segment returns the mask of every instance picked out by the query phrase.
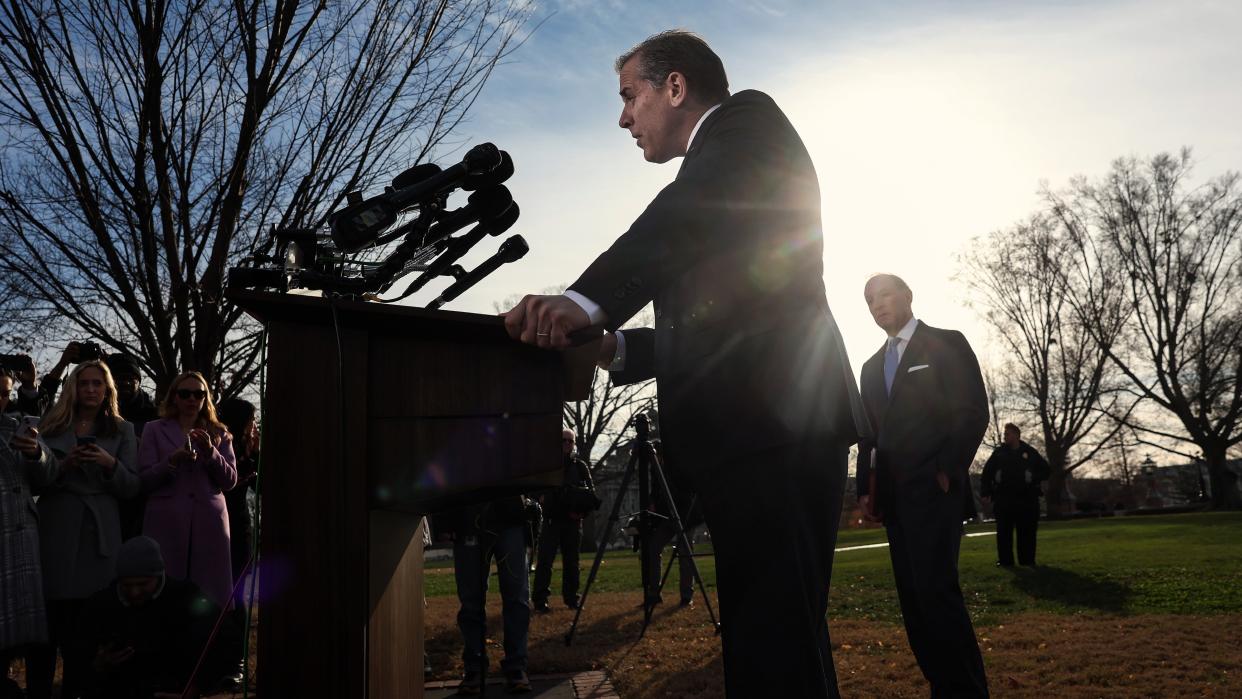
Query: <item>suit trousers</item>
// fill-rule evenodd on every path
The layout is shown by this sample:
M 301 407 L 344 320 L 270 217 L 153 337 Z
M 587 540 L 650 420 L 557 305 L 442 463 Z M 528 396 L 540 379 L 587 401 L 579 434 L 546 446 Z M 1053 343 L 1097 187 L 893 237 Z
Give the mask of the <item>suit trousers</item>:
M 822 440 L 768 449 L 731 462 L 688 473 L 701 501 L 714 550 L 721 623 L 726 695 L 734 699 L 771 696 L 794 696 L 808 698 L 840 697 L 831 655 L 826 614 L 833 553 L 840 517 L 847 466 L 847 448 Z
M 535 572 L 532 599 L 537 604 L 546 604 L 551 594 L 552 567 L 559 548 L 562 555 L 562 583 L 561 590 L 562 598 L 566 605 L 575 609 L 578 602 L 578 591 L 580 579 L 579 554 L 582 537 L 582 524 L 580 520 L 572 520 L 557 518 L 552 518 L 545 522 L 541 531 L 537 547 Z
M 885 516 L 885 524 L 890 545 L 889 549 L 903 619 L 911 648 L 924 675 L 930 684 L 932 699 L 983 698 L 989 696 L 981 654 L 959 584 L 958 560 L 962 535 L 962 485 L 956 482 L 946 494 L 933 478 L 915 480 L 896 486 Z
M 994 511 L 996 520 L 998 562 L 1003 565 L 1014 565 L 1013 545 L 1015 529 L 1017 537 L 1017 559 L 1021 565 L 1035 565 L 1036 539 L 1039 516 L 1039 499 L 1024 498 L 1013 502 L 997 504 Z

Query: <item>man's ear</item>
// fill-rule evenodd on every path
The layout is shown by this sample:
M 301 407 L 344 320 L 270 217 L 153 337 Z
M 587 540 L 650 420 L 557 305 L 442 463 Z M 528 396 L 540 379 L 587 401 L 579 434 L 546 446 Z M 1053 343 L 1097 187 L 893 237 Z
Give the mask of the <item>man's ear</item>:
M 679 72 L 674 71 L 669 74 L 666 83 L 669 90 L 669 98 L 671 106 L 675 107 L 679 107 L 686 103 L 688 96 L 684 75 Z

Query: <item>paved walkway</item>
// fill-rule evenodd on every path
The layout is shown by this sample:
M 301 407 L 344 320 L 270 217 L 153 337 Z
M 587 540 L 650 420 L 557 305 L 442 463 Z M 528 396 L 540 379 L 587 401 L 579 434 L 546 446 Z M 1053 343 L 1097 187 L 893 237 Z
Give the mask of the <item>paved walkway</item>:
M 890 545 L 886 542 L 872 544 L 860 545 L 836 548 L 834 552 L 842 552 L 858 550 L 870 549 L 887 547 Z M 995 532 L 978 532 L 965 534 L 966 537 L 995 536 Z
M 618 696 L 603 671 L 591 671 L 587 672 L 531 676 L 533 692 L 525 694 L 513 695 L 505 693 L 503 677 L 498 674 L 488 678 L 487 696 L 496 698 L 523 697 L 530 699 L 618 699 Z M 460 680 L 428 682 L 425 686 L 425 699 L 442 699 L 459 696 L 454 692 Z

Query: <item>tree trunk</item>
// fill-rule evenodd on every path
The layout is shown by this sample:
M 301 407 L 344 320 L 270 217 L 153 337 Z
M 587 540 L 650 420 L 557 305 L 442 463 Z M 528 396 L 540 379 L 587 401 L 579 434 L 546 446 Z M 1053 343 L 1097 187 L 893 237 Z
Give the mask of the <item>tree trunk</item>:
M 1065 498 L 1067 474 L 1066 467 L 1066 455 L 1055 448 L 1046 448 L 1046 457 L 1050 471 L 1050 475 L 1046 485 L 1045 498 L 1048 519 L 1058 519 L 1069 514 L 1066 510 L 1069 504 Z
M 1220 449 L 1205 449 L 1204 454 L 1208 469 L 1211 494 L 1211 500 L 1212 508 L 1216 510 L 1242 509 L 1242 498 L 1238 495 L 1237 476 L 1226 468 L 1226 449 Z

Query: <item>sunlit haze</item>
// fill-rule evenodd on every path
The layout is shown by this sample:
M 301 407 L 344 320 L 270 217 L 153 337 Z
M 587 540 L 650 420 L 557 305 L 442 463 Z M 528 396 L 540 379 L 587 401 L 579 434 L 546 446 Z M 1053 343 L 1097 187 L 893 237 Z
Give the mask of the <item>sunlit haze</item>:
M 517 172 L 509 184 L 523 212 L 515 228 L 532 246 L 527 258 L 503 268 L 450 305 L 450 309 L 490 313 L 498 300 L 570 282 L 627 227 L 659 189 L 673 178 L 681 160 L 651 166 L 616 121 L 621 107 L 611 60 L 647 35 L 674 26 L 698 31 L 723 58 L 734 91 L 751 88 L 770 93 L 798 128 L 814 160 L 822 186 L 826 287 L 856 371 L 883 340 L 861 301 L 865 278 L 880 270 L 904 276 L 915 292 L 915 315 L 933 325 L 962 329 L 988 363 L 988 334 L 968 304 L 954 258 L 972 238 L 1008 226 L 1036 210 L 1041 181 L 1060 188 L 1075 174 L 1098 176 L 1119 156 L 1146 156 L 1193 146 L 1201 179 L 1242 165 L 1242 91 L 1237 88 L 1242 69 L 1242 4 L 1227 2 L 990 3 L 972 2 L 892 3 L 676 3 L 563 2 L 541 5 L 534 15 L 546 20 L 493 76 L 459 135 L 463 143 L 491 140 L 512 153 Z M 494 251 L 481 244 L 465 262 L 472 267 Z

